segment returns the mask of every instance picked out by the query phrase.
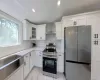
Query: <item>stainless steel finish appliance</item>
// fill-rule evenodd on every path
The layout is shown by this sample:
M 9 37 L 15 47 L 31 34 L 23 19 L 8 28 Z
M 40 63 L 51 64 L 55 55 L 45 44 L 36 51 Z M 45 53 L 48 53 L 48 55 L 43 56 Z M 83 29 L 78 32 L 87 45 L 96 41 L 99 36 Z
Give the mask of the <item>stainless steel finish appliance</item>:
M 43 71 L 55 74 L 57 74 L 57 59 L 56 58 L 44 57 L 43 58 Z
M 46 45 L 46 48 L 43 52 L 43 69 L 44 75 L 47 75 L 52 77 L 56 77 L 57 71 L 57 54 L 55 46 L 53 43 L 48 43 L 50 44 Z M 49 74 L 48 75 L 48 73 L 49 73 Z
M 86 79 L 85 79 L 79 75 L 78 74 L 77 72 L 79 71 L 81 75 L 82 73 L 84 76 L 85 72 L 84 71 L 86 70 L 81 71 L 81 67 L 85 66 L 84 67 L 85 70 L 86 66 L 88 67 L 91 62 L 91 26 L 74 26 L 72 27 L 66 27 L 64 30 L 64 42 L 65 46 L 64 44 L 65 50 L 64 49 L 65 57 L 64 55 L 65 59 L 65 62 L 64 60 L 65 66 L 65 73 L 66 79 L 71 80 L 77 80 L 75 79 L 80 80 L 88 80 Z M 82 79 L 80 79 L 76 77 L 80 77 Z
M 15 55 L 13 55 L 8 57 L 2 58 L 0 60 L 0 80 L 4 80 L 6 78 L 17 69 L 23 64 L 23 58 L 19 56 Z

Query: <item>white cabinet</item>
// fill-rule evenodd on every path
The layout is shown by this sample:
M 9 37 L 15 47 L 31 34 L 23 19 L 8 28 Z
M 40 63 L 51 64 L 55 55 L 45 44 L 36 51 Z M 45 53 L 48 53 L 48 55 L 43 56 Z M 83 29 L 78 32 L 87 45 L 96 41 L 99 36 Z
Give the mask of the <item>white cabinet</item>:
M 29 57 L 30 61 L 30 72 L 34 66 L 34 52 L 36 51 L 31 51 L 33 52 L 30 52 L 29 56 L 30 54 L 30 59 Z
M 24 20 L 23 23 L 23 40 L 31 40 L 36 39 L 36 25 L 32 24 L 26 20 Z
M 59 72 L 63 73 L 64 71 L 64 54 L 62 53 L 56 53 L 58 54 L 57 57 L 57 72 Z
M 42 67 L 42 59 L 43 61 L 42 56 L 42 52 L 40 51 L 35 51 L 35 57 L 34 58 L 35 62 L 35 66 L 40 67 Z
M 86 15 L 80 15 L 82 16 L 77 16 L 72 18 L 71 20 L 73 21 L 73 25 L 78 26 L 82 25 L 86 25 L 87 24 L 87 20 L 85 19 L 87 19 Z
M 57 40 L 61 40 L 62 38 L 62 26 L 61 22 L 57 22 L 55 23 L 56 29 L 56 38 Z
M 21 66 L 16 72 L 9 77 L 10 78 L 6 80 L 24 80 L 23 77 L 23 66 Z
M 30 55 L 28 54 L 24 56 L 24 80 L 25 78 L 28 74 L 30 70 L 30 66 L 29 68 L 30 63 L 29 59 Z
M 45 40 L 46 36 L 46 24 L 42 24 L 44 25 L 37 25 L 36 30 L 36 39 L 39 40 Z
M 78 26 L 87 25 L 87 16 L 85 15 L 76 15 L 78 16 L 73 16 L 66 18 L 65 18 L 61 21 L 63 21 L 62 24 L 63 22 L 63 27 L 67 27 Z

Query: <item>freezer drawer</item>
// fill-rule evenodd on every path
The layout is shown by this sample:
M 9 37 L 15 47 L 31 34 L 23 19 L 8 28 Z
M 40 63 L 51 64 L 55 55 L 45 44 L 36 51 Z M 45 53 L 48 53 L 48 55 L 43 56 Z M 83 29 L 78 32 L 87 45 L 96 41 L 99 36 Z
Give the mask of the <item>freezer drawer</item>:
M 66 67 L 65 70 L 66 68 L 65 72 L 66 78 L 68 80 L 91 80 L 91 71 L 88 69 L 89 65 L 81 64 L 74 63 L 66 62 Z

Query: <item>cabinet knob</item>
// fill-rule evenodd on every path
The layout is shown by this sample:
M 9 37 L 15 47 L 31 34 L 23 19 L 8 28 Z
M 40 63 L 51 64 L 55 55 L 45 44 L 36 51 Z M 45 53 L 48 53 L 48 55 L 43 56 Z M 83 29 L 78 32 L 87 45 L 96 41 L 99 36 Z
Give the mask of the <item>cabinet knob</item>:
M 27 55 L 26 58 L 28 57 Z
M 32 37 L 29 38 L 32 39 Z
M 73 25 L 77 25 L 77 23 L 78 22 L 74 21 Z
M 26 65 L 26 62 L 24 62 L 24 65 Z
M 42 39 L 42 37 L 39 38 Z
M 31 57 L 31 52 L 30 55 Z

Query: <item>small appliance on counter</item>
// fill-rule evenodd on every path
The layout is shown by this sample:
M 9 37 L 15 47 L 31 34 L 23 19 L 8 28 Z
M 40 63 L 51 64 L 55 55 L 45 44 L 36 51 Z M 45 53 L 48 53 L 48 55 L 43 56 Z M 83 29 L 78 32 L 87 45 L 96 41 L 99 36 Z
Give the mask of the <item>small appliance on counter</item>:
M 56 46 L 52 43 L 48 43 L 50 44 L 46 45 L 46 47 L 43 52 L 43 74 L 49 76 L 56 78 L 57 78 L 57 57 Z
M 32 47 L 36 47 L 36 43 L 32 43 Z

